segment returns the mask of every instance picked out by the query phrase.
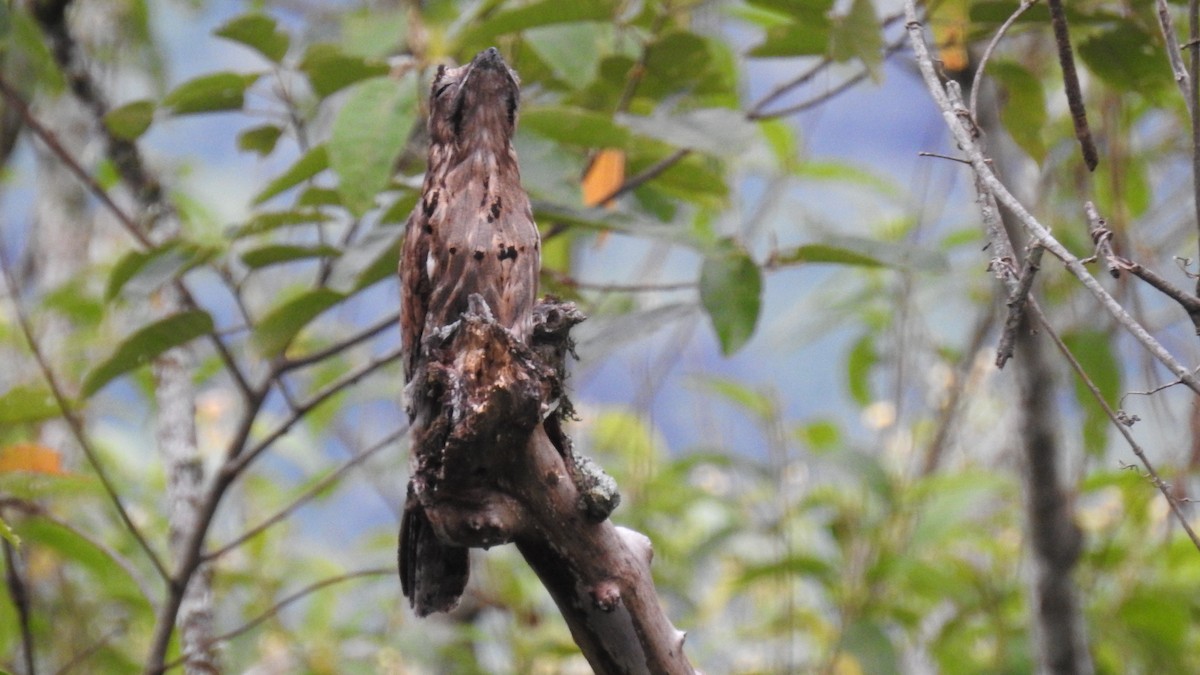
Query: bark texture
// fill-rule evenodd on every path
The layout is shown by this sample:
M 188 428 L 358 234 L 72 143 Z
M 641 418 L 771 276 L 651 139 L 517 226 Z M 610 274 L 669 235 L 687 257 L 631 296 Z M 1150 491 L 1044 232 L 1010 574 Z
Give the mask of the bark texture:
M 646 537 L 613 525 L 606 519 L 619 501 L 613 481 L 594 465 L 575 456 L 561 423 L 572 411 L 562 386 L 571 328 L 585 318 L 572 304 L 549 299 L 536 302 L 539 240 L 511 144 L 518 96 L 517 79 L 492 48 L 461 68 L 439 70 L 431 91 L 429 165 L 422 199 L 409 219 L 401 262 L 406 403 L 412 422 L 412 474 L 400 533 L 399 564 L 403 589 L 419 616 L 455 607 L 468 579 L 467 549 L 514 543 L 549 590 L 588 662 L 596 673 L 692 673 L 682 648 L 684 635 L 672 626 L 659 604 L 649 571 L 653 548 Z

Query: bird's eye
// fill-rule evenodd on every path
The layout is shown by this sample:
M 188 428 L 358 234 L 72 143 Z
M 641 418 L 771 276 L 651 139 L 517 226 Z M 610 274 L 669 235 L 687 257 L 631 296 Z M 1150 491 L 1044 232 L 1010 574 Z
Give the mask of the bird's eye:
M 442 93 L 451 86 L 452 83 L 445 83 L 441 84 L 435 88 L 434 95 L 435 98 L 441 96 Z

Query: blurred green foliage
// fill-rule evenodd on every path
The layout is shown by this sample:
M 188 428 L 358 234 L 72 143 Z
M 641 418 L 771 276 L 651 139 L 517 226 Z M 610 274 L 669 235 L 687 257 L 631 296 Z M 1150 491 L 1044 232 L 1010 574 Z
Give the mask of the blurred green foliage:
M 232 379 L 200 336 L 220 331 L 251 370 L 280 358 L 303 359 L 395 313 L 394 269 L 404 216 L 416 202 L 424 158 L 422 107 L 431 67 L 497 44 L 522 77 L 525 96 L 519 143 L 528 188 L 546 239 L 546 289 L 580 302 L 601 323 L 643 312 L 642 322 L 668 321 L 676 307 L 627 291 L 595 291 L 570 283 L 579 252 L 605 234 L 690 251 L 696 279 L 680 302 L 705 314 L 721 353 L 735 355 L 764 331 L 764 292 L 773 274 L 820 264 L 834 267 L 812 290 L 805 331 L 844 335 L 839 398 L 846 416 L 790 420 L 781 393 L 729 379 L 703 378 L 697 394 L 753 432 L 692 448 L 670 447 L 642 409 L 581 402 L 576 444 L 616 476 L 625 499 L 614 520 L 653 539 L 655 581 L 674 624 L 689 631 L 688 654 L 705 672 L 1021 673 L 1034 671 L 1019 481 L 1001 432 L 1011 400 L 962 335 L 929 327 L 943 310 L 963 324 L 986 321 L 991 294 L 970 215 L 929 236 L 910 213 L 895 217 L 904 192 L 875 172 L 809 155 L 795 127 L 769 115 L 748 119 L 746 65 L 781 56 L 795 73 L 824 58 L 846 71 L 883 79 L 885 33 L 872 0 L 481 1 L 429 0 L 416 13 L 388 3 L 312 14 L 268 1 L 191 40 L 236 42 L 246 68 L 216 70 L 118 105 L 102 119 L 108 133 L 128 141 L 177 132 L 180 116 L 220 113 L 239 121 L 213 142 L 264 158 L 248 207 L 237 222 L 221 223 L 182 186 L 172 195 L 185 222 L 181 236 L 144 251 L 108 241 L 65 287 L 30 287 L 19 298 L 40 325 L 55 317 L 72 325 L 53 360 L 138 525 L 165 551 L 164 478 L 140 413 L 149 409 L 147 363 L 168 348 L 193 340 L 200 350 L 200 444 L 214 469 L 239 411 Z M 373 492 L 395 506 L 402 494 L 404 459 L 382 453 L 216 563 L 213 582 L 218 634 L 265 615 L 265 621 L 224 643 L 223 659 L 232 672 L 571 672 L 582 663 L 549 598 L 509 546 L 480 557 L 466 606 L 453 616 L 419 621 L 402 609 L 395 577 L 373 574 L 316 590 L 282 612 L 273 609 L 283 598 L 322 579 L 393 564 L 394 526 L 351 527 L 356 513 L 325 526 L 309 509 L 357 503 Z M 1099 672 L 1199 672 L 1200 555 L 1179 533 L 1147 480 L 1119 467 L 1100 408 L 1077 386 L 1062 431 L 1078 454 L 1070 487 L 1087 543 L 1078 574 L 1093 652 Z M 163 590 L 149 563 L 115 516 L 85 465 L 64 473 L 0 470 L 0 535 L 18 554 L 30 597 L 37 660 L 46 672 L 81 658 L 80 672 L 139 671 Z M 1174 184 L 1160 178 L 1183 158 L 1184 107 L 1175 95 L 1150 1 L 1117 5 L 1092 0 L 1071 5 L 1069 14 L 1106 151 L 1094 196 L 1121 238 L 1157 222 L 1144 247 L 1169 261 L 1192 236 L 1164 226 Z M 400 371 L 394 365 L 310 412 L 228 499 L 209 544 L 216 548 L 288 504 L 345 460 L 328 446 L 359 448 L 400 424 Z M 1002 92 L 1001 122 L 1043 178 L 1038 200 L 1055 220 L 1080 232 L 1070 119 L 1061 107 L 1043 8 L 1027 12 L 987 73 Z M 1067 343 L 1113 405 L 1141 368 L 1062 277 L 1046 272 L 1045 303 L 1064 312 Z M 60 413 L 6 307 L 0 317 L 0 342 L 22 362 L 0 379 L 0 448 L 15 454 Z M 875 206 L 875 221 L 826 223 L 808 213 L 745 228 L 743 187 L 755 179 L 785 189 L 847 190 Z M 26 9 L 0 8 L 4 76 L 51 105 L 64 80 Z M 155 78 L 167 56 L 145 0 L 112 0 L 133 48 L 153 57 L 141 64 L 108 53 L 106 67 Z M 622 150 L 626 176 L 644 176 L 612 210 L 583 207 L 578 185 L 595 151 Z M 935 35 L 954 20 L 970 39 L 987 39 L 1018 3 L 951 0 L 929 10 Z M 315 392 L 382 352 L 365 341 L 288 378 L 290 390 Z M 207 284 L 206 306 L 149 323 L 138 308 L 176 278 Z M 9 585 L 0 587 L 0 668 L 21 672 L 19 624 Z M 256 439 L 288 413 L 283 402 L 255 420 Z M 97 158 L 87 167 L 109 186 L 113 168 Z M 173 11 L 207 16 L 205 3 Z M 754 35 L 743 49 L 732 34 Z M 137 387 L 105 386 L 131 378 Z

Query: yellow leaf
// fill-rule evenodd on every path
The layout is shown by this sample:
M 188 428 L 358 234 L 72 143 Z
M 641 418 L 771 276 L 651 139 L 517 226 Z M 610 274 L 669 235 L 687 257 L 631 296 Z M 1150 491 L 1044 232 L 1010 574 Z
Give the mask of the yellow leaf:
M 61 475 L 65 474 L 62 468 L 60 453 L 54 449 L 34 443 L 19 443 L 0 449 L 0 473 L 19 472 L 39 473 L 53 475 Z
M 582 181 L 583 203 L 589 207 L 600 205 L 602 200 L 605 207 L 612 208 L 614 205 L 612 199 L 604 200 L 619 188 L 624 180 L 625 156 L 623 151 L 615 149 L 603 149 L 597 153 L 586 171 Z
M 934 41 L 945 72 L 956 73 L 966 70 L 969 66 L 969 57 L 966 46 L 966 37 L 969 17 L 966 3 L 958 2 L 950 2 L 939 8 L 936 18 L 931 21 Z

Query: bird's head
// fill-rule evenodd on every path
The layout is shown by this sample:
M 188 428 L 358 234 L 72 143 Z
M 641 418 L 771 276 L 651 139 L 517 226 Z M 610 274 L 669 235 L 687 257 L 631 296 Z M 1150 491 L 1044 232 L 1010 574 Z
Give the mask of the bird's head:
M 433 144 L 459 148 L 488 149 L 498 154 L 507 150 L 515 130 L 519 96 L 519 79 L 515 72 L 509 68 L 497 50 L 493 47 L 481 52 L 468 64 L 456 68 L 438 67 L 431 89 L 429 127 Z

